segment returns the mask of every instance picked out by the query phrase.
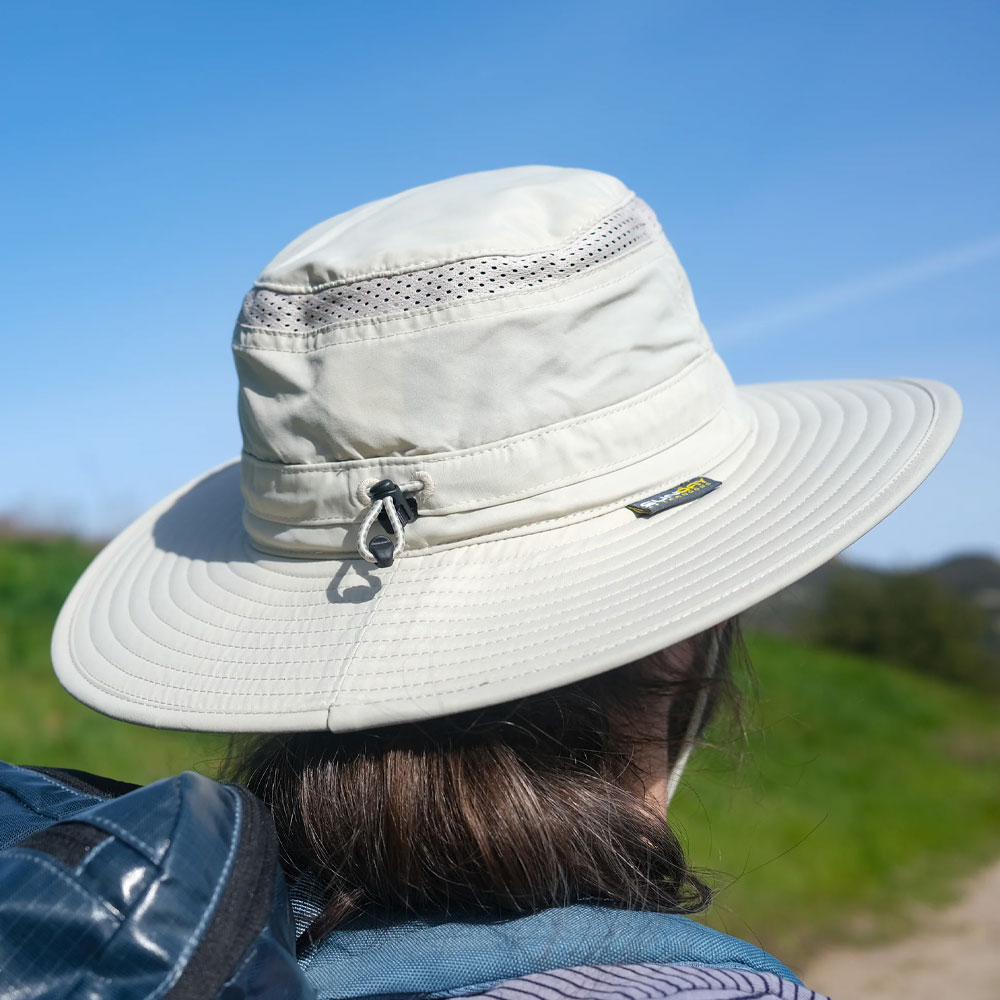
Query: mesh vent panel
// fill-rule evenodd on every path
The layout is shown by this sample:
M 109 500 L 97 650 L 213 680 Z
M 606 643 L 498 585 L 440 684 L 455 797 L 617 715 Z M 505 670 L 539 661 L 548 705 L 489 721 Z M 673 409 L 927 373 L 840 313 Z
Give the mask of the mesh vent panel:
M 253 288 L 246 296 L 239 321 L 242 325 L 259 327 L 288 334 L 306 334 L 342 321 L 429 308 L 456 301 L 470 301 L 564 281 L 608 261 L 637 246 L 649 242 L 658 227 L 653 211 L 639 198 L 635 198 L 580 237 L 556 250 L 524 256 L 505 255 L 476 258 L 388 277 L 369 278 L 311 293 L 292 293 Z

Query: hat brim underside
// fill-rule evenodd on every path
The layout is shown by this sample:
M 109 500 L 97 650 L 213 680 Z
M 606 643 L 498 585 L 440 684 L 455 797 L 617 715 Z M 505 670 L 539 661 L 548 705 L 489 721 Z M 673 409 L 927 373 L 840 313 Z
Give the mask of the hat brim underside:
M 676 484 L 662 481 L 597 515 L 526 534 L 486 539 L 437 551 L 408 552 L 384 570 L 359 559 L 299 559 L 265 555 L 250 545 L 243 528 L 238 460 L 187 484 L 143 515 L 100 552 L 64 604 L 53 637 L 53 661 L 61 683 L 81 701 L 110 716 L 157 727 L 213 732 L 346 731 L 417 720 L 503 702 L 582 679 L 679 641 L 754 605 L 809 572 L 862 536 L 904 500 L 931 471 L 955 436 L 962 408 L 952 388 L 933 381 L 897 379 L 774 383 L 738 387 L 757 418 L 756 431 L 724 463 L 690 472 L 722 481 L 722 486 L 694 501 L 641 519 L 624 504 Z

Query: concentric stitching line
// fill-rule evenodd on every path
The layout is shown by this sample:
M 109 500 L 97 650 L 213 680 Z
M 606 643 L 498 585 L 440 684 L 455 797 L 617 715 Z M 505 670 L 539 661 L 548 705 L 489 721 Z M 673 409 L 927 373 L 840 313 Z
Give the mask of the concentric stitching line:
M 178 633 L 201 643 L 208 642 L 233 651 L 262 651 L 259 645 L 242 645 L 219 642 L 195 635 L 161 618 L 154 608 L 150 608 L 158 621 L 170 631 Z M 206 656 L 177 648 L 152 635 L 138 627 L 138 623 L 132 619 L 138 630 L 145 638 L 169 652 L 198 661 L 231 664 L 239 660 L 223 660 L 217 657 Z M 356 646 L 357 641 L 356 637 L 335 642 L 320 644 L 282 644 L 280 648 L 286 650 L 328 650 L 345 646 Z M 480 634 L 487 632 L 506 632 L 517 627 L 524 636 L 547 630 L 550 626 L 548 622 L 535 629 L 524 630 L 522 623 L 516 622 L 505 626 L 497 626 L 479 630 Z M 617 591 L 619 595 L 626 595 L 637 589 L 647 590 L 650 584 L 651 574 L 647 574 L 643 579 L 635 581 L 630 585 Z M 600 590 L 604 584 L 599 583 L 595 586 L 575 589 L 571 599 L 575 606 L 579 606 L 582 594 L 593 594 Z M 828 474 L 808 495 L 812 496 L 823 485 L 832 478 L 847 457 L 846 453 L 840 461 Z M 637 536 L 635 543 L 628 551 L 629 555 L 637 551 L 642 552 L 645 548 L 645 541 Z M 399 653 L 369 654 L 373 658 L 390 658 L 400 656 L 412 655 L 408 650 Z M 674 561 L 662 572 L 673 574 L 688 564 Z M 297 658 L 298 664 L 328 662 L 328 655 L 311 659 Z M 202 676 L 198 671 L 183 668 L 175 663 L 169 668 L 180 673 Z M 539 574 L 533 577 L 533 582 L 544 582 L 548 579 L 556 579 L 561 573 L 549 575 Z M 451 651 L 476 648 L 481 648 L 492 643 L 477 643 L 467 646 L 452 646 Z M 387 671 L 368 671 L 367 674 L 371 676 L 388 673 L 398 673 L 392 669 Z M 300 677 L 301 680 L 319 678 L 327 675 L 322 674 L 310 676 L 306 675 Z M 793 470 L 789 469 L 783 479 L 777 485 L 778 489 Z M 261 660 L 256 666 L 267 666 L 274 665 Z M 640 560 L 635 559 L 623 564 L 627 567 Z M 756 524 L 764 514 L 760 514 L 750 524 Z M 147 659 L 126 646 L 129 651 L 143 659 Z M 396 641 L 389 639 L 383 639 L 377 641 Z M 273 651 L 275 647 L 269 647 L 267 651 Z M 126 645 L 119 636 L 118 641 Z M 742 527 L 746 527 L 748 523 L 744 522 Z M 392 623 L 395 624 L 404 624 L 404 622 Z M 152 659 L 146 662 L 155 663 Z M 664 574 L 656 574 L 657 578 Z M 703 551 L 698 557 L 704 556 Z M 555 597 L 553 603 L 559 600 Z M 753 549 L 748 555 L 757 550 Z M 369 614 L 368 621 L 372 620 Z
M 99 680 L 87 671 L 82 671 L 92 678 L 92 682 L 102 689 L 112 691 L 126 696 L 125 700 L 139 700 L 147 704 L 176 709 L 189 712 L 193 711 L 199 714 L 216 714 L 212 712 L 206 713 L 199 713 L 197 709 L 190 706 L 183 706 L 173 702 L 154 699 L 145 697 L 120 687 L 109 681 Z M 210 694 L 219 693 L 212 689 L 200 688 L 194 688 L 181 684 L 169 684 L 159 680 L 135 673 L 115 664 L 117 670 L 126 675 L 132 677 L 148 686 L 159 687 L 177 692 L 181 691 L 200 694 Z M 658 619 L 657 625 L 638 633 L 634 632 L 634 622 L 630 621 L 616 628 L 612 631 L 619 632 L 625 629 L 632 629 L 632 635 L 644 635 L 663 624 L 668 624 L 683 618 L 682 614 L 670 619 Z M 158 671 L 162 671 L 163 665 L 137 652 L 119 638 L 120 644 L 127 650 L 139 659 L 155 667 Z M 890 483 L 900 476 L 921 451 L 926 441 L 929 437 L 933 426 L 933 421 L 914 455 L 891 479 Z M 293 697 L 300 698 L 328 693 L 329 685 L 313 691 L 288 693 L 285 697 Z M 186 675 L 204 677 L 206 676 L 198 671 L 188 670 L 175 665 L 169 669 Z M 399 684 L 368 686 L 367 691 L 399 690 Z M 274 714 L 274 707 L 266 710 L 246 709 L 240 709 L 245 714 L 251 715 L 264 714 Z M 545 667 L 533 667 L 508 679 L 514 679 L 536 673 Z M 404 671 L 398 670 L 377 671 L 365 672 L 370 676 L 391 674 L 396 675 Z M 461 663 L 471 663 L 492 658 L 491 653 L 480 657 L 467 657 Z M 301 676 L 297 679 L 302 681 L 317 680 L 328 677 L 327 674 Z M 463 679 L 482 676 L 482 674 L 489 672 L 489 668 L 485 670 L 479 670 L 464 674 Z M 407 686 L 408 690 L 431 683 L 431 681 L 423 681 L 419 682 L 410 682 Z M 529 650 L 543 644 L 541 642 L 532 642 L 523 647 L 519 647 L 519 651 Z M 456 693 L 477 686 L 477 684 L 471 684 L 461 688 L 452 688 L 449 693 Z M 170 647 L 151 636 L 146 636 L 159 646 L 169 651 Z M 861 510 L 873 503 L 889 484 L 867 502 Z M 746 582 L 740 589 L 751 584 L 765 574 L 759 574 Z M 600 648 L 611 650 L 622 643 L 616 641 Z M 390 699 L 372 699 L 366 695 L 365 702 L 380 703 Z M 584 657 L 580 656 L 563 661 L 562 665 L 568 665 Z M 672 574 L 676 572 L 676 567 L 672 565 L 663 572 Z M 752 555 L 763 546 L 758 546 L 749 552 L 747 556 Z M 300 708 L 288 714 L 301 714 L 304 710 Z M 839 511 L 833 513 L 825 520 L 830 521 Z M 199 657 L 195 653 L 193 658 L 205 660 L 212 658 Z M 865 485 L 879 472 L 877 468 Z M 417 698 L 422 696 L 410 693 L 409 697 Z M 545 630 L 550 627 L 550 622 L 543 626 Z M 785 539 L 785 546 L 793 539 Z M 270 697 L 275 697 L 275 692 L 270 692 Z M 325 658 L 321 661 L 307 661 L 310 662 L 326 662 Z M 629 602 L 625 601 L 622 606 L 627 606 Z M 738 571 L 731 576 L 739 576 Z M 229 692 L 229 696 L 233 696 L 235 692 Z M 356 704 L 360 703 L 355 701 L 347 704 Z M 531 631 L 536 633 L 540 629 L 535 629 Z M 572 643 L 571 645 L 579 645 L 583 643 Z M 593 640 L 582 640 L 589 643 Z M 647 588 L 649 583 L 647 578 L 646 583 Z M 245 695 L 241 697 L 247 697 L 253 695 Z M 893 453 L 893 457 L 899 446 Z M 859 516 L 860 512 L 854 516 Z M 305 661 L 299 660 L 300 663 Z M 657 574 L 661 576 L 665 574 Z
M 837 523 L 809 548 L 814 549 L 839 527 L 858 519 L 864 511 L 879 499 L 885 492 L 912 464 L 923 451 L 937 422 L 935 419 L 929 426 L 911 457 L 890 479 L 887 483 L 849 517 Z M 627 629 L 632 629 L 629 639 L 646 635 L 660 627 L 681 620 L 686 616 L 682 614 L 668 619 L 657 618 L 657 624 L 641 631 L 635 631 L 635 623 L 630 621 L 610 630 L 617 633 Z M 377 690 L 399 690 L 399 683 L 379 686 L 366 685 L 366 697 L 364 703 L 382 703 L 392 698 L 372 699 L 367 696 L 369 692 Z M 711 590 L 743 574 L 741 569 L 713 583 L 712 587 L 685 596 L 699 597 Z M 737 593 L 773 572 L 774 566 L 773 562 L 766 573 L 759 573 L 744 581 L 730 593 Z M 595 651 L 591 638 L 568 644 L 568 648 L 585 644 L 592 645 L 587 654 L 560 661 L 560 666 L 571 664 Z M 515 675 L 508 675 L 507 680 L 514 680 L 546 669 L 547 665 L 527 670 Z M 436 682 L 431 680 L 427 681 L 410 682 L 407 686 L 408 697 L 417 698 L 422 697 L 412 693 L 411 689 Z M 517 653 L 525 653 L 544 644 L 542 640 L 517 647 Z M 463 665 L 493 658 L 493 653 L 477 657 L 467 657 L 462 660 Z M 493 667 L 464 674 L 461 679 L 466 680 L 490 672 Z M 366 677 L 382 674 L 400 674 L 399 670 L 366 671 Z M 828 525 L 844 508 L 843 504 L 838 510 L 832 512 L 820 522 Z M 598 647 L 598 651 L 611 650 L 623 644 L 616 640 L 604 646 Z M 798 539 L 799 535 L 784 538 L 780 548 L 786 548 Z M 479 684 L 471 684 L 461 688 L 451 688 L 448 693 L 452 694 L 471 689 Z M 871 475 L 862 488 L 868 485 L 886 465 L 882 465 Z M 783 567 L 791 559 L 802 552 L 796 552 L 784 559 L 777 567 Z M 745 556 L 750 556 L 766 546 L 766 541 L 748 552 Z M 901 447 L 900 442 L 886 461 L 893 459 Z M 380 654 L 371 654 L 376 658 Z
M 519 630 L 519 636 L 547 631 L 550 626 L 547 622 L 537 628 L 525 629 L 520 621 L 478 629 L 477 635 L 496 632 L 507 633 L 513 630 Z M 357 638 L 319 645 L 311 644 L 282 645 L 282 648 L 296 650 L 300 649 L 307 650 L 330 649 L 345 646 L 354 646 L 357 650 Z M 807 500 L 816 494 L 828 482 L 833 479 L 852 452 L 848 450 L 822 480 L 818 482 L 802 500 Z M 582 596 L 596 594 L 606 584 L 600 584 L 592 587 L 575 588 L 570 599 L 575 606 L 580 607 Z M 449 653 L 469 649 L 478 649 L 504 641 L 502 637 L 493 640 L 481 641 L 464 646 L 450 646 Z M 412 651 L 405 650 L 397 652 L 376 653 L 372 652 L 368 654 L 371 658 L 388 659 L 412 655 Z M 635 581 L 631 586 L 620 589 L 619 593 L 628 593 L 637 588 L 647 590 L 650 580 L 649 573 L 641 580 Z M 174 648 L 158 639 L 152 639 L 158 644 L 179 654 L 193 656 L 198 659 L 214 659 L 210 657 L 202 657 Z M 751 522 L 745 522 L 740 526 L 743 530 L 756 524 L 766 515 L 766 511 L 762 511 Z M 776 492 L 780 495 L 781 486 L 799 466 L 787 470 L 785 476 L 775 486 Z M 227 648 L 246 650 L 260 649 L 256 646 L 240 646 L 223 643 L 217 644 Z M 669 568 L 669 572 L 675 573 L 690 563 L 679 563 L 674 559 Z M 394 669 L 384 671 L 366 671 L 366 676 L 374 676 L 387 673 L 396 674 Z M 702 558 L 721 545 L 717 541 L 716 545 L 700 552 L 698 557 Z M 199 639 L 175 625 L 167 626 L 194 639 Z M 877 469 L 856 492 L 862 491 L 877 474 Z M 766 545 L 766 541 L 744 555 L 744 559 Z M 393 636 L 373 641 L 393 643 L 398 641 Z M 543 574 L 535 578 L 536 582 L 543 582 L 548 578 Z M 323 662 L 325 658 L 318 660 L 299 660 L 300 663 Z M 759 511 L 763 504 L 759 501 L 755 505 Z M 890 459 L 898 452 L 901 442 L 894 451 Z M 407 624 L 410 622 L 398 621 L 390 624 Z M 553 597 L 553 603 L 559 603 L 558 597 Z M 487 657 L 477 657 L 468 660 L 482 659 Z M 702 521 L 702 530 L 706 522 Z M 642 549 L 638 544 L 635 548 Z M 370 616 L 366 626 L 371 620 Z
M 886 484 L 854 513 L 851 517 L 837 524 L 845 524 L 860 517 L 864 511 L 878 500 L 889 486 L 902 476 L 910 466 L 914 463 L 925 448 L 937 424 L 937 420 L 932 417 L 927 427 L 918 446 L 904 465 L 898 469 Z M 150 678 L 142 677 L 120 667 L 116 667 L 128 676 L 133 676 L 147 684 L 151 683 L 158 686 L 172 688 L 175 690 L 183 690 L 196 691 L 199 693 L 205 693 L 205 688 L 194 689 L 176 685 L 168 685 L 155 681 Z M 83 674 L 91 677 L 93 682 L 99 687 L 105 690 L 110 690 L 122 692 L 124 690 L 111 683 L 104 681 L 98 681 L 89 671 L 82 669 L 82 665 L 77 661 L 77 665 Z M 170 707 L 170 703 L 145 698 L 133 692 L 128 696 L 133 700 L 139 700 L 145 703 L 162 705 Z M 883 460 L 878 468 L 884 468 L 895 456 L 902 446 L 902 442 L 899 442 L 891 455 Z M 759 573 L 743 583 L 739 589 L 743 589 L 767 574 L 763 573 Z M 830 512 L 828 516 L 823 521 L 828 524 L 843 511 L 843 505 L 839 510 Z M 159 669 L 162 669 L 162 664 L 157 663 L 137 653 L 138 658 L 146 661 Z M 868 478 L 865 483 L 861 488 L 864 489 L 872 480 L 879 471 L 877 468 Z M 753 555 L 760 547 L 759 545 L 757 548 L 750 551 L 744 558 Z M 782 547 L 786 547 L 794 538 L 790 539 L 786 538 Z M 247 714 L 263 714 L 252 710 L 247 710 Z M 302 697 L 304 692 L 296 692 L 294 696 Z M 613 643 L 604 648 L 614 648 L 617 643 Z M 71 648 L 70 654 L 76 662 L 76 658 Z M 483 658 L 471 658 L 466 662 L 472 662 L 477 659 Z M 825 538 L 829 536 L 830 530 L 823 537 Z M 524 673 L 530 673 L 535 671 L 528 670 Z M 191 673 L 191 671 L 182 671 L 184 673 Z M 645 630 L 647 631 L 639 634 L 645 634 L 650 630 Z M 185 709 L 191 711 L 190 706 Z M 574 662 L 573 660 L 567 661 L 567 663 Z M 127 649 L 128 646 L 122 643 Z M 306 680 L 310 678 L 300 678 Z

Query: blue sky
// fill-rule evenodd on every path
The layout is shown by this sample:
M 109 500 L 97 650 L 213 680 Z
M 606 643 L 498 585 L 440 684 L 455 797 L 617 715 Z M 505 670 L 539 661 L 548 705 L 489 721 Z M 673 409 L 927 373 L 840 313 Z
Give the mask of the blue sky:
M 852 548 L 852 557 L 886 565 L 911 564 L 970 549 L 1000 553 L 998 506 L 1000 253 L 1000 3 L 844 2 L 508 0 L 504 3 L 47 3 L 8 5 L 0 50 L 4 295 L 0 409 L 3 425 L 0 512 L 97 534 L 115 531 L 170 490 L 240 451 L 229 337 L 243 293 L 273 254 L 308 225 L 365 201 L 454 174 L 524 163 L 590 167 L 616 174 L 653 205 L 689 274 L 705 324 L 738 383 L 813 378 L 915 375 L 950 381 L 962 394 L 967 414 L 954 448 L 913 498 Z

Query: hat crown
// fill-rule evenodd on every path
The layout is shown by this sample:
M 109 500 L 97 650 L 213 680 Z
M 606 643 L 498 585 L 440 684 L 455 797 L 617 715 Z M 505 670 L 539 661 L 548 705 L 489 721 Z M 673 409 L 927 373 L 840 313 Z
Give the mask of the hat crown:
M 486 255 L 524 255 L 558 246 L 609 213 L 631 193 L 617 177 L 591 170 L 545 166 L 525 166 L 466 174 L 414 188 L 357 207 L 319 223 L 291 242 L 267 265 L 256 284 L 282 290 L 315 290 L 333 284 L 377 274 L 407 271 Z
M 606 473 L 679 440 L 723 410 L 734 388 L 701 325 L 685 275 L 652 210 L 618 179 L 595 171 L 531 165 L 464 175 L 360 206 L 311 228 L 277 255 L 244 300 L 233 343 L 239 377 L 246 526 L 257 543 L 269 548 L 343 551 L 366 502 L 365 485 L 383 479 L 428 481 L 420 510 L 439 519 L 417 521 L 412 534 L 428 545 L 506 522 L 512 503 Z M 467 518 L 444 525 L 445 515 L 492 508 L 492 519 Z M 584 490 L 574 502 L 592 502 Z

